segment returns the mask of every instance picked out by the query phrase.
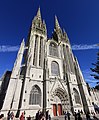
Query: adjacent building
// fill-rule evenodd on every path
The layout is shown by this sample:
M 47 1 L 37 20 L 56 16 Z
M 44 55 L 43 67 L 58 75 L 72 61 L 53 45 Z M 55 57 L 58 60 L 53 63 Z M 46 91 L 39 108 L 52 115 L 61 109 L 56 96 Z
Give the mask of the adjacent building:
M 6 94 L 9 83 L 11 74 L 11 71 L 6 71 L 2 77 L 0 81 L 0 109 L 2 109 L 2 108 Z

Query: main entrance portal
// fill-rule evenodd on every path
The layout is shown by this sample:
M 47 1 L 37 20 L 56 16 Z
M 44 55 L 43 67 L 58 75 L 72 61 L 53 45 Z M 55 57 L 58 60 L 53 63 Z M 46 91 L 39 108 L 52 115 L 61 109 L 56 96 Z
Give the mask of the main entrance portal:
M 59 116 L 63 114 L 63 112 L 64 112 L 68 110 L 70 110 L 69 98 L 66 91 L 60 88 L 59 88 L 55 89 L 55 91 L 53 93 L 53 115 L 55 116 Z

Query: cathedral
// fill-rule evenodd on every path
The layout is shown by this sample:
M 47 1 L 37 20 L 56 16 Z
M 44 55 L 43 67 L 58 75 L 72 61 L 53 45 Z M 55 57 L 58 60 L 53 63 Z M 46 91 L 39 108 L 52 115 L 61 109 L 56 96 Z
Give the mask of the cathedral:
M 2 113 L 6 116 L 9 110 L 13 111 L 15 115 L 15 116 L 19 117 L 22 112 L 25 112 L 25 116 L 35 116 L 38 110 L 44 111 L 49 110 L 50 115 L 53 116 L 58 116 L 62 115 L 65 111 L 68 111 L 72 113 L 74 112 L 78 112 L 78 110 L 82 111 L 84 113 L 90 112 L 94 112 L 94 107 L 92 103 L 94 102 L 94 96 L 93 98 L 91 97 L 95 95 L 89 95 L 93 93 L 92 91 L 88 91 L 88 88 L 86 83 L 84 79 L 78 62 L 72 51 L 72 50 L 69 39 L 65 30 L 62 30 L 59 24 L 57 17 L 55 15 L 55 24 L 54 31 L 51 38 L 47 38 L 47 30 L 46 25 L 44 20 L 42 20 L 41 13 L 39 8 L 36 15 L 32 21 L 32 23 L 28 36 L 27 42 L 25 43 L 23 38 L 23 40 L 19 49 L 15 63 L 10 76 L 8 86 L 5 91 L 6 94 L 2 103 L 1 109 L 1 113 Z M 96 97 L 98 102 L 99 101 L 99 97 Z M 97 91 L 97 96 L 99 96 L 98 93 Z

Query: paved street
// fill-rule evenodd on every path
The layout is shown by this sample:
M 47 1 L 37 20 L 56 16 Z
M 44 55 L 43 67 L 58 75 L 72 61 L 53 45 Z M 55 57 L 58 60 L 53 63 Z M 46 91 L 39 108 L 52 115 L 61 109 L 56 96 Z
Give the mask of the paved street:
M 51 119 L 54 120 L 65 120 L 64 115 L 62 116 L 57 116 Z M 70 120 L 75 120 L 74 117 L 75 116 L 71 116 Z M 82 116 L 83 120 L 87 120 L 86 119 L 85 115 Z M 96 120 L 92 118 L 94 117 L 91 117 L 91 120 L 94 120 Z M 97 120 L 99 119 L 99 115 L 97 115 L 98 119 Z M 67 118 L 67 120 L 68 120 L 68 119 Z

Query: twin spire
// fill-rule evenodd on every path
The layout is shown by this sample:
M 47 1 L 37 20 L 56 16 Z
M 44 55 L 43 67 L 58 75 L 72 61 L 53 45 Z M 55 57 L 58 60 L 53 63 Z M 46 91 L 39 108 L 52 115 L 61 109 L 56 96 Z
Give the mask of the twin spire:
M 56 14 L 55 17 L 55 29 L 60 29 L 60 27 Z
M 34 25 L 33 23 L 34 27 L 35 30 L 36 27 L 40 27 L 40 30 L 41 28 L 43 32 L 46 31 L 45 33 L 47 33 L 46 24 L 45 23 L 42 19 L 41 14 L 40 7 L 39 7 L 36 15 L 33 21 Z M 60 36 L 61 37 L 62 36 L 66 38 L 67 36 L 66 32 L 63 30 L 63 32 L 58 21 L 58 19 L 56 15 L 55 16 L 55 21 L 54 34 L 54 38 L 57 34 L 58 38 Z
M 57 29 L 61 28 L 60 27 L 56 14 L 55 16 L 55 29 L 59 28 Z M 41 20 L 41 13 L 40 8 L 39 6 L 36 17 Z

